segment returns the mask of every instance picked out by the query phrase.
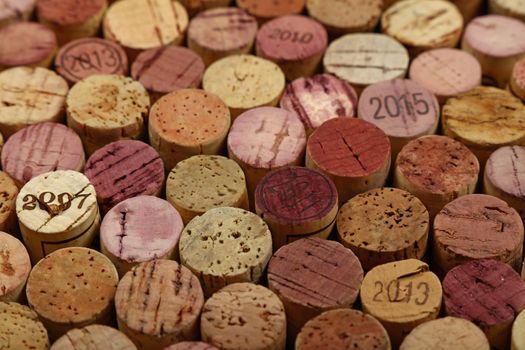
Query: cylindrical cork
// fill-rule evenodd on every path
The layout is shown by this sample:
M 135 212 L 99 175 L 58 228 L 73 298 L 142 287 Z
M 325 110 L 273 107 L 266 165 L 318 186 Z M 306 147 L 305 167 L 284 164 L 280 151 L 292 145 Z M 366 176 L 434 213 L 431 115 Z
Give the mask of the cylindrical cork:
M 353 251 L 359 259 L 365 271 L 369 270 L 378 265 L 390 262 L 411 258 L 422 259 L 426 252 L 429 230 L 429 213 L 421 201 L 411 194 L 403 190 L 392 188 L 382 188 L 368 191 L 354 197 L 341 207 L 337 219 L 338 240 L 345 246 Z
M 200 86 L 205 67 L 203 61 L 196 53 L 189 49 L 183 47 L 171 46 L 166 46 L 159 48 L 149 49 L 139 54 L 131 66 L 131 74 L 132 78 L 138 81 L 149 91 L 152 104 L 162 96 L 176 90 L 190 88 L 197 88 Z
M 204 301 L 203 293 L 198 280 L 187 268 L 174 261 L 161 259 L 142 263 L 136 266 L 123 277 L 119 282 L 115 298 L 115 302 L 118 325 L 119 329 L 131 339 L 139 349 L 161 350 L 172 344 L 186 340 L 196 340 L 199 333 L 199 317 Z
M 16 238 L 8 233 L 0 231 L 0 301 L 6 302 L 13 301 L 20 301 L 23 295 L 25 285 L 31 269 L 31 264 L 28 252 L 22 243 Z
M 427 51 L 419 55 L 412 62 L 409 72 L 410 79 L 435 94 L 441 104 L 444 104 L 449 97 L 453 97 L 466 92 L 481 84 L 482 73 L 480 64 L 477 59 L 467 52 L 453 48 L 442 48 Z
M 510 89 L 513 94 L 525 102 L 525 57 L 519 61 L 515 63 L 512 71 L 510 83 Z
M 70 85 L 71 85 L 89 76 L 97 74 L 108 74 L 127 75 L 128 71 L 128 61 L 125 51 L 117 44 L 111 41 L 93 37 L 91 38 L 84 38 L 75 40 L 62 47 L 58 52 L 54 60 L 56 72 L 66 79 Z
M 381 28 L 382 32 L 398 40 L 407 47 L 412 57 L 424 51 L 437 48 L 451 47 L 456 47 L 460 40 L 464 22 L 461 14 L 456 6 L 449 1 L 441 0 L 433 0 L 421 2 L 418 0 L 404 0 L 398 2 L 389 8 L 382 14 L 381 21 Z
M 338 209 L 338 196 L 336 187 L 330 178 L 319 172 L 311 169 L 300 167 L 286 167 L 268 173 L 261 181 L 255 190 L 255 206 L 257 214 L 269 225 L 272 235 L 274 251 L 291 242 L 304 237 L 314 236 L 326 239 L 330 234 L 334 225 Z
M 207 343 L 195 341 L 187 341 L 183 342 L 177 343 L 168 347 L 164 348 L 164 350 L 219 350 L 214 346 Z
M 118 75 L 101 75 L 89 76 L 73 86 L 67 97 L 67 124 L 81 137 L 86 152 L 89 156 L 98 149 L 109 143 L 124 139 L 141 139 L 145 134 L 145 124 L 150 104 L 148 93 L 140 83 L 130 78 Z
M 261 279 L 267 264 L 272 254 L 272 242 L 270 230 L 265 222 L 255 214 L 239 208 L 222 207 L 208 210 L 205 214 L 194 218 L 183 230 L 179 243 L 180 260 L 182 264 L 190 269 L 199 278 L 206 297 L 208 297 L 221 288 L 229 284 L 240 282 L 258 283 Z
M 97 349 L 118 350 L 137 350 L 136 346 L 130 341 L 128 337 L 121 332 L 113 328 L 102 325 L 91 325 L 78 329 L 72 329 L 59 339 L 51 346 L 50 350 L 67 350 L 88 349 L 99 350 Z
M 383 326 L 375 318 L 360 311 L 351 309 L 338 309 L 327 311 L 307 322 L 295 340 L 295 350 L 317 350 L 323 348 L 334 350 L 359 349 L 391 350 L 390 340 L 388 334 Z
M 108 144 L 95 152 L 86 162 L 85 175 L 94 186 L 101 211 L 105 213 L 118 203 L 126 199 L 142 195 L 160 196 L 165 179 L 163 163 L 158 153 L 149 145 L 140 141 L 130 140 L 123 140 Z
M 373 33 L 359 33 L 357 34 L 349 34 L 342 37 L 331 42 L 323 59 L 324 70 L 351 84 L 359 93 L 367 86 L 382 81 L 399 78 L 404 78 L 407 72 L 409 64 L 409 56 L 407 50 L 396 40 L 386 35 Z
M 100 218 L 94 187 L 84 175 L 75 171 L 67 170 L 57 170 L 57 171 L 45 173 L 35 177 L 23 186 L 16 200 L 16 210 L 23 239 L 26 246 L 34 263 L 50 253 L 61 248 L 74 246 L 89 247 L 98 233 Z
M 340 206 L 356 194 L 364 192 L 370 189 L 384 186 L 391 165 L 391 146 L 388 138 L 382 130 L 370 123 L 359 119 L 349 118 L 337 118 L 326 121 L 312 134 L 308 140 L 306 151 L 306 167 L 321 171 L 333 180 L 338 191 Z
M 189 15 L 192 17 L 200 12 L 204 11 L 208 9 L 219 7 L 225 7 L 229 6 L 232 1 L 230 0 L 178 0 L 186 9 Z
M 358 259 L 350 250 L 345 248 L 337 242 L 315 238 L 306 238 L 291 243 L 280 248 L 273 256 L 268 266 L 268 287 L 276 293 L 283 302 L 287 316 L 288 342 L 293 344 L 297 335 L 306 322 L 325 311 L 338 308 L 351 308 L 357 298 L 363 277 L 363 271 Z
M 4 0 L 3 5 L 0 9 L 0 27 L 1 27 L 10 23 L 20 21 L 25 21 L 29 20 L 32 15 L 36 2 L 36 0 Z
M 14 180 L 4 171 L 0 171 L 0 230 L 14 235 L 19 233 L 19 230 L 16 213 L 16 200 L 19 190 Z
M 506 90 L 485 86 L 480 86 L 456 97 L 448 99 L 442 110 L 442 127 L 444 135 L 457 139 L 463 143 L 477 156 L 482 168 L 485 164 L 491 153 L 500 147 L 508 145 L 525 145 L 525 106 L 521 101 Z
M 525 21 L 525 2 L 522 0 L 489 0 L 489 11 L 491 14 L 495 14 L 507 16 L 516 18 Z
M 92 249 L 81 247 L 71 247 L 58 250 L 48 255 L 37 263 L 33 268 L 28 279 L 26 292 L 29 305 L 36 312 L 48 331 L 51 340 L 55 340 L 74 328 L 78 328 L 93 324 L 111 324 L 113 309 L 113 302 L 118 281 L 117 271 L 109 259 L 102 254 Z
M 218 207 L 236 207 L 249 210 L 248 197 L 245 176 L 239 165 L 233 160 L 220 156 L 198 155 L 180 162 L 173 169 L 168 176 L 166 184 L 166 199 L 179 211 L 185 226 L 196 216 L 204 214 L 207 210 Z
M 20 22 L 11 24 L 0 29 L 0 36 L 2 39 L 0 42 L 0 71 L 7 68 L 18 66 L 25 66 L 34 67 L 38 66 L 47 68 L 51 65 L 53 56 L 55 55 L 57 48 L 57 40 L 54 32 L 47 27 L 41 24 L 28 22 Z
M 484 78 L 489 82 L 504 88 L 510 79 L 513 66 L 520 59 L 525 56 L 525 23 L 518 20 L 504 16 L 496 15 L 488 15 L 475 18 L 466 26 L 461 45 L 462 49 L 470 53 L 478 60 L 481 65 Z
M 395 79 L 387 81 L 376 83 L 367 87 L 361 94 L 358 107 L 358 117 L 371 123 L 383 130 L 390 140 L 392 148 L 392 160 L 395 161 L 397 155 L 404 146 L 412 140 L 424 135 L 434 134 L 438 127 L 440 116 L 440 109 L 437 99 L 433 93 L 412 80 Z
M 269 19 L 286 15 L 297 14 L 301 13 L 304 8 L 306 0 L 271 1 L 249 0 L 237 0 L 236 5 L 250 14 L 254 16 L 261 22 L 267 21 Z
M 0 72 L 0 131 L 4 138 L 8 138 L 17 131 L 29 125 L 45 122 L 59 122 L 63 120 L 64 109 L 64 105 L 68 91 L 68 86 L 66 81 L 54 72 L 45 68 L 16 67 Z
M 446 313 L 450 316 L 463 318 L 473 322 L 483 330 L 487 337 L 492 348 L 499 349 L 508 349 L 510 344 L 512 323 L 517 315 L 525 308 L 525 284 L 520 277 L 509 265 L 493 260 L 475 260 L 456 267 L 447 273 L 443 281 L 444 304 Z
M 480 169 L 478 160 L 472 152 L 463 144 L 448 137 L 432 135 L 422 137 L 410 142 L 402 149 L 397 158 L 394 176 L 394 186 L 412 193 L 421 200 L 429 212 L 431 221 L 442 208 L 446 204 L 458 197 L 464 195 L 474 193 L 476 186 Z
M 126 50 L 130 62 L 143 50 L 160 47 L 171 44 L 176 45 L 182 44 L 189 21 L 188 15 L 185 9 L 178 1 L 170 0 L 151 0 L 147 1 L 139 0 L 122 0 L 114 3 L 110 6 L 104 17 L 103 28 L 105 38 L 112 40 L 118 43 Z
M 256 52 L 258 56 L 263 57 L 274 62 L 280 66 L 289 81 L 305 76 L 311 76 L 317 71 L 328 42 L 327 32 L 321 24 L 314 20 L 305 16 L 293 15 L 290 15 L 277 18 L 265 23 L 257 33 L 256 46 Z
M 286 335 L 286 318 L 283 304 L 273 292 L 262 286 L 249 283 L 236 283 L 225 287 L 208 299 L 204 305 L 201 318 L 201 332 L 203 340 L 223 350 L 245 349 L 256 350 L 284 350 Z
M 230 111 L 223 101 L 217 95 L 198 89 L 182 89 L 164 96 L 155 103 L 151 109 L 148 124 L 150 144 L 157 150 L 164 162 L 165 169 L 170 172 L 179 162 L 192 156 L 202 154 L 215 155 L 224 151 L 226 138 L 231 124 Z
M 132 267 L 140 263 L 157 259 L 171 259 L 178 256 L 178 242 L 184 224 L 178 212 L 165 200 L 151 196 L 138 196 L 123 201 L 115 206 L 105 215 L 100 228 L 101 251 L 113 262 L 116 267 L 120 277 L 124 276 Z
M 228 135 L 227 144 L 229 157 L 237 162 L 243 170 L 246 176 L 250 206 L 254 209 L 254 195 L 256 187 L 261 180 L 270 170 L 285 166 L 296 165 L 302 165 L 303 163 L 306 140 L 305 130 L 302 123 L 294 113 L 274 107 L 259 107 L 243 113 L 234 122 Z
M 482 9 L 484 9 L 485 1 L 481 0 L 447 0 L 455 4 L 458 9 L 462 15 L 464 20 L 465 24 L 469 23 L 473 18 L 481 14 Z
M 2 169 L 10 175 L 15 181 L 20 188 L 34 177 L 49 171 L 62 170 L 69 170 L 82 171 L 84 167 L 85 157 L 81 141 L 78 135 L 71 129 L 62 124 L 54 123 L 39 123 L 25 128 L 17 132 L 10 137 L 2 149 L 2 158 L 1 156 Z
M 341 117 L 354 117 L 357 113 L 357 94 L 350 84 L 329 74 L 320 74 L 309 77 L 304 77 L 296 79 L 287 86 L 280 101 L 280 107 L 289 111 L 295 112 L 303 124 L 308 135 L 310 134 L 324 122 L 330 119 Z
M 450 349 L 455 348 L 467 350 L 489 350 L 490 346 L 486 336 L 481 329 L 471 322 L 462 318 L 452 317 L 446 317 L 426 322 L 418 326 L 407 335 L 400 347 L 400 350 L 413 350 L 440 349 Z
M 236 118 L 240 114 L 251 109 L 262 106 L 276 106 L 285 88 L 285 76 L 281 69 L 274 63 L 265 59 L 249 55 L 235 55 L 220 59 L 212 64 L 205 72 L 203 79 L 203 89 L 216 95 L 222 99 L 230 109 L 232 118 Z
M 368 272 L 363 281 L 360 292 L 362 310 L 378 319 L 388 331 L 393 348 L 397 348 L 407 334 L 411 332 L 415 327 L 427 321 L 438 318 L 442 300 L 442 290 L 440 281 L 436 275 L 430 271 L 427 263 L 414 259 L 408 259 L 377 266 Z
M 525 311 L 521 311 L 518 315 L 513 323 L 511 334 L 511 350 L 521 350 L 525 349 Z
M 253 45 L 258 28 L 256 19 L 241 9 L 233 7 L 222 7 L 204 11 L 191 20 L 188 30 L 188 47 L 198 53 L 202 58 L 206 66 L 224 57 L 237 54 L 249 54 L 252 50 Z
M 35 312 L 28 307 L 14 302 L 0 302 L 0 345 L 6 350 L 32 349 L 37 350 L 49 350 L 49 341 L 46 329 Z

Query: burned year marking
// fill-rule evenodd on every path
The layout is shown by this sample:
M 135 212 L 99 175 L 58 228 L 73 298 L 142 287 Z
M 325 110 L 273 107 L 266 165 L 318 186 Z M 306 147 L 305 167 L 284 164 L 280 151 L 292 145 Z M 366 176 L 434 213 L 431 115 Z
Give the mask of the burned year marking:
M 277 39 L 283 41 L 290 41 L 293 43 L 299 42 L 298 43 L 306 44 L 310 43 L 313 39 L 313 34 L 308 32 L 304 33 L 300 33 L 296 31 L 283 30 L 276 27 L 268 37 L 272 39 Z
M 375 281 L 375 284 L 377 291 L 372 300 L 378 302 L 383 302 L 381 296 L 386 295 L 386 299 L 389 302 L 404 302 L 409 303 L 412 299 L 416 305 L 424 305 L 428 301 L 430 294 L 430 288 L 427 282 L 420 282 L 416 284 L 411 281 L 407 283 L 402 287 L 399 280 L 391 280 L 386 286 L 380 281 Z M 414 289 L 423 295 L 415 296 L 412 294 Z M 404 297 L 400 298 L 404 293 Z
M 23 203 L 22 209 L 27 210 L 34 210 L 38 206 L 42 210 L 46 210 L 48 205 L 51 205 L 56 199 L 59 207 L 62 211 L 69 209 L 71 207 L 73 200 L 79 198 L 80 200 L 77 206 L 77 209 L 81 209 L 86 201 L 85 200 L 91 195 L 88 193 L 72 195 L 72 194 L 65 192 L 56 195 L 51 192 L 47 191 L 39 194 L 38 197 L 32 194 L 26 194 L 23 198 L 24 205 Z

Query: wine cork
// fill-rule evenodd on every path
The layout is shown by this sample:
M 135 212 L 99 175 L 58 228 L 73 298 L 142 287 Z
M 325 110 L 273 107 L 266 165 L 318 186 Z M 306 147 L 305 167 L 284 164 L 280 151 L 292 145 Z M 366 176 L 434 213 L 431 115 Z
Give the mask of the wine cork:
M 525 101 L 525 58 L 523 58 L 514 65 L 511 77 L 510 85 L 510 89 L 512 93 L 523 101 Z
M 0 72 L 0 131 L 4 138 L 8 138 L 17 131 L 29 125 L 45 122 L 58 122 L 63 120 L 64 105 L 68 89 L 67 82 L 53 71 L 44 68 L 16 67 Z
M 188 47 L 200 55 L 207 66 L 220 59 L 227 56 L 241 54 L 249 54 L 252 49 L 258 27 L 256 19 L 241 9 L 232 7 L 230 8 L 221 7 L 204 11 L 196 16 L 190 23 L 188 30 Z
M 522 0 L 489 0 L 489 12 L 492 14 L 496 14 L 505 16 L 512 17 L 525 21 L 525 2 Z
M 224 149 L 227 134 L 231 123 L 230 114 L 227 106 L 217 95 L 198 89 L 184 89 L 175 91 L 164 96 L 155 103 L 151 109 L 149 117 L 149 135 L 150 143 L 157 151 L 164 162 L 165 170 L 170 171 L 181 161 L 195 155 L 204 154 L 212 155 L 221 153 Z
M 15 301 L 20 301 L 23 294 L 24 288 L 31 269 L 31 262 L 27 251 L 23 244 L 16 238 L 8 233 L 0 231 L 0 301 L 4 302 Z
M 361 94 L 358 107 L 358 117 L 377 126 L 389 137 L 392 149 L 392 159 L 395 160 L 397 155 L 407 143 L 421 136 L 436 133 L 440 117 L 440 109 L 437 99 L 433 93 L 412 80 L 394 79 L 373 84 L 367 87 Z
M 120 277 L 124 276 L 132 267 L 140 263 L 157 259 L 171 259 L 177 255 L 176 249 L 181 232 L 183 228 L 183 223 L 179 214 L 167 201 L 151 196 L 137 196 L 123 201 L 116 205 L 105 215 L 100 228 L 101 251 L 111 260 L 116 267 Z
M 445 136 L 432 135 L 419 138 L 407 144 L 398 155 L 394 175 L 394 186 L 412 193 L 421 200 L 429 212 L 431 221 L 443 206 L 459 196 L 474 193 L 478 178 L 480 167 L 477 159 L 471 151 L 461 143 Z
M 223 100 L 230 109 L 232 118 L 236 118 L 240 114 L 250 109 L 262 106 L 276 106 L 285 88 L 285 77 L 281 69 L 274 63 L 261 58 L 249 55 L 234 55 L 219 60 L 211 65 L 205 72 L 203 79 L 203 89 L 216 95 Z
M 308 77 L 299 78 L 288 84 L 280 101 L 280 108 L 296 113 L 302 122 L 308 135 L 309 135 L 324 122 L 330 119 L 340 117 L 354 117 L 357 113 L 357 94 L 350 84 L 329 74 L 321 74 Z
M 208 9 L 219 7 L 225 7 L 230 6 L 231 0 L 180 0 L 180 2 L 186 9 L 189 15 L 192 17 L 198 13 Z
M 198 327 L 199 317 L 204 301 L 203 293 L 198 280 L 188 269 L 174 261 L 161 259 L 142 263 L 136 266 L 123 277 L 119 282 L 115 298 L 115 302 L 118 325 L 119 329 L 131 339 L 139 349 L 161 350 L 171 344 L 187 340 L 196 340 L 198 335 Z
M 307 322 L 299 334 L 294 345 L 296 350 L 314 350 L 324 348 L 329 348 L 335 350 L 342 350 L 354 348 L 365 349 L 390 350 L 391 346 L 388 334 L 380 322 L 373 317 L 357 310 L 347 309 L 338 309 L 327 311 Z
M 446 349 L 459 348 L 467 350 L 489 350 L 490 348 L 487 338 L 480 328 L 471 322 L 462 318 L 452 317 L 450 316 L 426 322 L 416 327 L 404 340 L 400 347 L 400 350 L 424 350 L 429 348 Z
M 477 86 L 481 85 L 482 72 L 481 67 L 477 59 L 467 52 L 458 49 L 448 48 L 441 48 L 427 51 L 416 57 L 412 62 L 409 73 L 410 79 L 432 92 L 438 99 L 440 104 L 444 104 L 449 97 L 453 97 L 469 91 Z
M 207 343 L 194 341 L 185 341 L 187 342 L 183 342 L 177 343 L 166 348 L 163 350 L 219 350 L 215 347 Z
M 293 15 L 289 15 L 276 18 L 264 24 L 257 33 L 256 46 L 256 51 L 258 56 L 265 58 L 278 64 L 283 71 L 287 79 L 291 81 L 304 76 L 311 76 L 317 71 L 323 55 L 327 47 L 328 40 L 326 31 L 322 25 L 313 19 L 303 16 Z
M 70 85 L 72 85 L 83 79 L 95 74 L 106 74 L 127 75 L 128 71 L 128 61 L 125 51 L 117 44 L 111 41 L 98 38 L 82 38 L 70 42 L 62 47 L 58 52 L 54 60 L 56 72 L 66 79 Z
M 461 44 L 462 49 L 470 53 L 478 60 L 481 65 L 484 78 L 488 81 L 501 87 L 505 87 L 511 76 L 512 68 L 517 61 L 525 56 L 525 24 L 519 20 L 499 15 L 488 15 L 474 18 L 466 27 Z
M 169 46 L 163 46 L 165 47 L 146 50 L 138 55 L 131 67 L 131 77 L 141 83 L 149 92 L 152 103 L 156 101 L 161 97 L 166 94 L 176 90 L 190 88 L 197 88 L 200 86 L 205 67 L 201 58 L 193 51 L 183 47 Z
M 383 0 L 373 0 L 364 2 L 359 0 L 347 0 L 343 1 L 335 0 L 307 0 L 306 6 L 309 15 L 320 22 L 325 26 L 332 36 L 336 36 L 348 33 L 361 32 L 372 32 L 378 24 L 382 9 L 383 4 Z
M 16 210 L 23 239 L 34 264 L 42 258 L 54 251 L 64 247 L 81 246 L 88 247 L 98 232 L 100 221 L 100 216 L 96 200 L 96 194 L 93 186 L 83 174 L 69 170 L 59 170 L 38 175 L 24 185 L 16 199 Z
M 38 315 L 48 330 L 50 339 L 55 340 L 74 328 L 78 328 L 93 324 L 109 324 L 113 310 L 113 302 L 118 281 L 118 274 L 112 263 L 102 254 L 92 249 L 81 247 L 71 247 L 58 250 L 48 255 L 34 266 L 28 279 L 26 292 L 29 305 Z
M 338 209 L 338 195 L 334 183 L 326 176 L 318 171 L 301 167 L 285 167 L 268 173 L 261 181 L 255 190 L 255 203 L 256 213 L 269 225 L 272 235 L 274 251 L 291 242 L 301 238 L 314 236 L 326 239 L 330 234 L 334 225 Z
M 38 318 L 37 314 L 27 306 L 12 302 L 0 302 L 0 345 L 7 350 L 14 350 L 30 348 L 36 350 L 47 350 L 49 346 L 48 334 L 43 324 Z
M 0 170 L 0 231 L 8 232 L 14 235 L 18 235 L 19 231 L 16 213 L 16 198 L 19 192 L 15 182 L 6 172 Z
M 306 0 L 271 1 L 247 0 L 237 0 L 236 4 L 239 8 L 243 9 L 253 16 L 257 17 L 260 22 L 266 21 L 269 19 L 281 16 L 293 14 L 298 14 L 302 12 L 304 8 Z
M 347 118 L 337 118 L 326 121 L 309 137 L 306 150 L 306 167 L 321 171 L 333 180 L 338 191 L 339 201 L 341 205 L 355 195 L 366 191 L 370 189 L 384 186 L 390 168 L 391 158 L 391 148 L 389 140 L 383 131 L 370 123 L 359 119 Z
M 250 206 L 254 208 L 254 193 L 259 182 L 270 170 L 286 166 L 303 164 L 306 136 L 304 127 L 294 113 L 274 107 L 259 107 L 243 113 L 234 122 L 228 135 L 227 145 L 229 157 L 237 162 L 241 167 L 246 175 L 247 185 L 250 202 Z
M 469 23 L 473 18 L 479 15 L 484 8 L 485 1 L 481 0 L 447 0 L 455 4 L 458 9 L 462 15 L 464 20 L 465 24 Z
M 96 151 L 88 160 L 86 164 L 85 175 L 94 186 L 101 211 L 105 213 L 118 203 L 126 199 L 142 195 L 148 195 L 159 196 L 162 190 L 165 176 L 163 163 L 158 154 L 152 147 L 140 141 L 130 140 L 124 140 L 111 143 Z
M 355 196 L 342 206 L 337 217 L 337 223 L 338 240 L 346 247 L 351 249 L 359 259 L 365 271 L 369 270 L 378 265 L 405 259 L 422 259 L 426 252 L 429 229 L 429 214 L 422 202 L 416 197 L 405 191 L 393 188 L 382 188 L 372 190 Z
M 29 20 L 33 12 L 37 0 L 5 0 L 2 4 L 0 8 L 0 27 L 8 24 L 12 22 L 21 21 L 25 21 Z
M 136 346 L 122 333 L 115 329 L 104 325 L 91 325 L 80 329 L 72 329 L 60 338 L 51 346 L 50 350 L 65 350 L 88 349 L 127 350 L 137 350 Z
M 243 349 L 260 350 L 285 350 L 286 328 L 285 315 L 283 304 L 275 294 L 263 286 L 246 283 L 236 283 L 225 287 L 208 299 L 204 305 L 201 320 L 201 332 L 203 340 L 223 350 Z
M 262 277 L 263 273 L 272 254 L 272 242 L 270 230 L 264 221 L 255 214 L 239 208 L 223 207 L 208 210 L 205 214 L 194 218 L 183 230 L 179 244 L 180 260 L 182 264 L 190 269 L 199 278 L 206 298 L 224 286 L 237 282 L 247 282 L 258 283 Z
M 521 350 L 525 349 L 525 311 L 521 311 L 516 318 L 513 324 L 511 334 L 511 350 Z
M 128 58 L 131 62 L 140 52 L 140 51 L 172 44 L 177 45 L 182 44 L 189 21 L 187 13 L 185 9 L 178 1 L 170 0 L 153 0 L 149 1 L 137 0 L 124 0 L 113 3 L 109 8 L 104 18 L 103 29 L 105 38 L 115 41 L 125 49 L 128 55 Z
M 337 242 L 315 238 L 305 238 L 286 245 L 277 250 L 270 261 L 268 268 L 268 287 L 276 293 L 283 302 L 287 316 L 288 339 L 292 344 L 295 338 L 305 323 L 323 312 L 331 309 L 352 307 L 357 298 L 363 277 L 363 271 L 358 259 L 350 250 L 345 248 Z
M 521 101 L 506 90 L 485 86 L 480 86 L 454 98 L 450 98 L 444 106 L 442 112 L 442 123 L 443 133 L 460 141 L 468 147 L 477 157 L 483 168 L 491 153 L 502 146 L 511 145 L 525 145 L 525 121 L 522 117 L 525 113 L 525 107 Z
M 236 207 L 248 210 L 249 208 L 245 176 L 239 165 L 233 160 L 220 156 L 198 155 L 182 161 L 175 166 L 168 176 L 166 186 L 166 198 L 177 210 L 181 215 L 183 223 L 187 225 L 194 217 L 204 214 L 209 209 L 220 207 Z
M 393 348 L 397 348 L 407 334 L 411 332 L 415 327 L 423 323 L 437 318 L 441 309 L 442 291 L 441 284 L 437 276 L 431 271 L 426 263 L 415 259 L 408 259 L 376 266 L 366 274 L 361 287 L 360 294 L 363 311 L 379 320 L 388 332 Z
M 109 143 L 124 139 L 141 139 L 144 135 L 144 125 L 150 104 L 148 93 L 141 84 L 127 77 L 116 75 L 92 75 L 74 85 L 67 96 L 67 123 L 81 138 L 87 154 L 91 155 L 98 149 Z
M 0 37 L 2 37 L 2 41 L 0 41 L 0 71 L 8 68 L 17 66 L 42 67 L 46 68 L 50 66 L 57 49 L 57 38 L 53 31 L 41 24 L 28 22 L 20 22 L 11 24 L 0 29 Z
M 56 170 L 69 170 L 82 171 L 84 167 L 85 157 L 81 141 L 78 135 L 71 129 L 62 124 L 46 122 L 29 126 L 17 132 L 10 137 L 2 149 L 2 169 L 10 175 L 15 181 L 20 188 L 34 177 L 44 173 Z
M 360 33 L 356 34 L 349 34 L 342 37 L 331 42 L 324 57 L 323 62 L 325 72 L 332 74 L 339 78 L 348 82 L 360 93 L 366 86 L 383 81 L 398 78 L 404 78 L 408 69 L 409 63 L 409 56 L 407 50 L 396 40 L 386 35 L 371 33 Z
M 433 0 L 421 2 L 418 0 L 404 0 L 398 2 L 385 11 L 382 15 L 381 22 L 381 28 L 382 32 L 398 40 L 407 47 L 411 56 L 414 57 L 419 53 L 431 49 L 449 47 L 456 47 L 460 40 L 463 27 L 463 18 L 457 7 L 450 2 L 443 0 Z
M 512 322 L 518 313 L 525 309 L 525 284 L 520 277 L 509 265 L 493 260 L 474 260 L 454 268 L 448 273 L 443 281 L 443 299 L 446 313 L 451 316 L 463 318 L 473 322 L 483 330 L 489 341 L 492 348 L 499 349 L 508 349 L 510 344 Z

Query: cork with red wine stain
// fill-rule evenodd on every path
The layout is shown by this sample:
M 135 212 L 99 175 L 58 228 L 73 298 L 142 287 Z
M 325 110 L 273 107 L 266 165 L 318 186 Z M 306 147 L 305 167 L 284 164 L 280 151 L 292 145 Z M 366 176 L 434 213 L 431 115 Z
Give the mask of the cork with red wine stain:
M 0 26 L 8 24 L 12 22 L 19 21 L 29 20 L 33 12 L 33 10 L 36 4 L 36 0 L 4 0 L 3 3 L 5 5 L 0 8 Z

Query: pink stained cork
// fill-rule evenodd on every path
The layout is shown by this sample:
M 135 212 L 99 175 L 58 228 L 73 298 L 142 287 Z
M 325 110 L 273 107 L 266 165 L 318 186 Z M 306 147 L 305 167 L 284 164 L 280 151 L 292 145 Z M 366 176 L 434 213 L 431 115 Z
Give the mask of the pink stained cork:
M 103 212 L 106 212 L 116 204 L 126 199 L 141 195 L 158 195 L 162 188 L 164 180 L 164 165 L 157 152 L 150 146 L 140 141 L 130 140 L 121 140 L 109 144 L 99 149 L 88 159 L 85 169 L 85 174 L 94 186 L 97 194 L 97 199 Z
M 1 157 L 2 169 L 6 172 L 21 186 L 37 175 L 56 170 L 71 170 L 82 171 L 85 163 L 85 156 L 81 141 L 78 135 L 71 129 L 61 124 L 47 122 L 49 123 L 41 123 L 29 126 L 17 132 L 11 136 L 3 147 Z
M 251 0 L 237 0 L 237 6 L 245 10 L 249 13 L 261 19 L 266 19 L 291 14 L 296 14 L 301 13 L 307 0 L 273 0 L 269 1 Z
M 39 19 L 62 26 L 66 26 L 82 24 L 101 11 L 107 4 L 107 0 L 67 0 L 38 0 L 37 5 L 37 11 Z
M 512 73 L 511 78 L 510 84 L 511 90 L 515 95 L 525 101 L 525 58 L 523 58 L 514 65 Z
M 0 4 L 0 26 L 7 23 L 13 21 L 28 20 L 32 13 L 37 0 L 3 0 Z
M 339 117 L 355 117 L 357 109 L 357 94 L 350 84 L 329 74 L 321 74 L 310 77 L 304 77 L 295 80 L 287 86 L 281 99 L 279 107 L 296 113 L 303 123 L 308 133 L 312 132 L 327 120 Z

